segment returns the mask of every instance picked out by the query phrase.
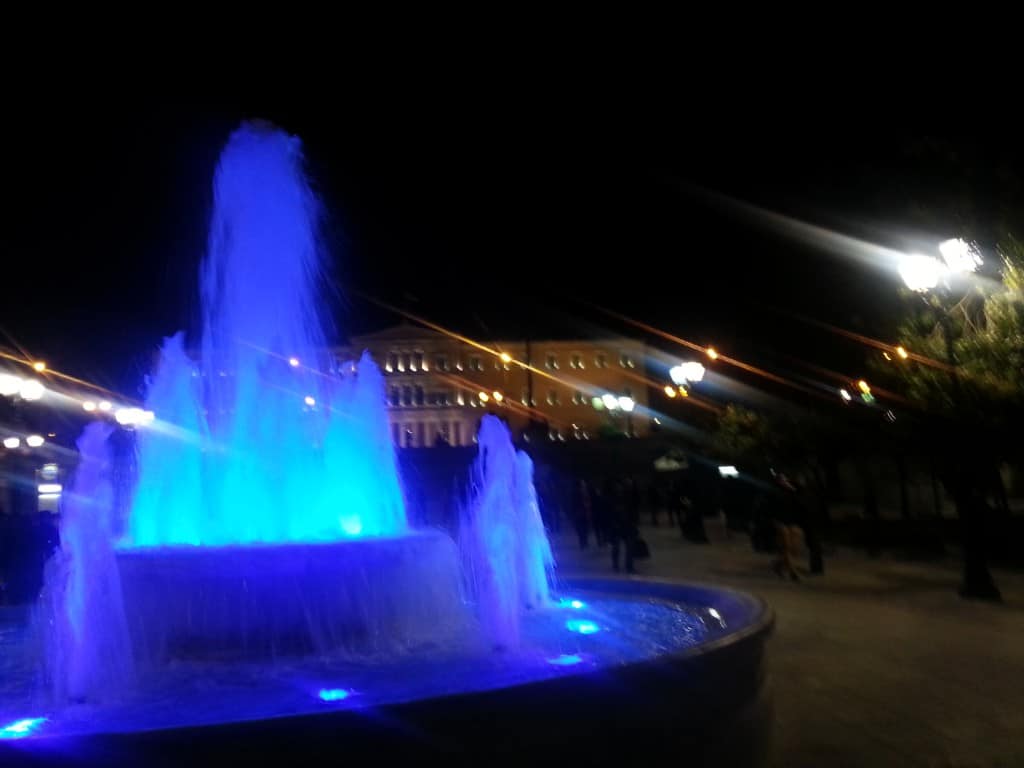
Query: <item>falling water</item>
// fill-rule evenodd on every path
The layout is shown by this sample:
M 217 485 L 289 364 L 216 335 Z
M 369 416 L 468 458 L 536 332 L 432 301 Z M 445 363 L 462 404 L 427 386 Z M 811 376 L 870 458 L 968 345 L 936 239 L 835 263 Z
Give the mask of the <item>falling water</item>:
M 460 544 L 469 584 L 469 592 L 476 602 L 482 627 L 496 644 L 508 647 L 518 645 L 520 620 L 523 611 L 545 607 L 550 603 L 549 582 L 553 574 L 554 563 L 551 547 L 542 523 L 533 482 L 533 465 L 528 455 L 514 448 L 507 426 L 495 416 L 487 415 L 482 419 L 478 436 L 479 454 L 472 471 L 470 497 L 463 509 L 460 530 Z
M 330 541 L 350 537 L 400 534 L 406 530 L 405 510 L 386 418 L 381 373 L 366 355 L 355 368 L 338 372 L 327 351 L 327 332 L 319 288 L 326 279 L 317 234 L 319 204 L 304 178 L 300 141 L 264 123 L 245 123 L 231 137 L 220 158 L 214 182 L 215 202 L 207 255 L 200 272 L 203 326 L 199 357 L 191 359 L 181 333 L 165 340 L 157 369 L 150 380 L 145 404 L 160 420 L 139 434 L 139 481 L 121 548 L 185 545 L 223 546 L 232 544 Z

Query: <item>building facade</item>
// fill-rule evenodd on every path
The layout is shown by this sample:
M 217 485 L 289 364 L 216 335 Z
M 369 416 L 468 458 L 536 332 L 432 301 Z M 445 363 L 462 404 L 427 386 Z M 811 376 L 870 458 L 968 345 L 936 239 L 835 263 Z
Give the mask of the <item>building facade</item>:
M 627 338 L 580 340 L 510 340 L 475 343 L 416 326 L 404 324 L 352 339 L 351 345 L 336 352 L 343 365 L 368 351 L 385 376 L 391 435 L 399 447 L 426 447 L 442 444 L 463 446 L 473 444 L 481 415 L 492 412 L 507 421 L 516 438 L 526 432 L 555 441 L 586 440 L 611 432 L 641 437 L 649 432 L 648 394 L 644 371 L 646 349 L 642 342 Z

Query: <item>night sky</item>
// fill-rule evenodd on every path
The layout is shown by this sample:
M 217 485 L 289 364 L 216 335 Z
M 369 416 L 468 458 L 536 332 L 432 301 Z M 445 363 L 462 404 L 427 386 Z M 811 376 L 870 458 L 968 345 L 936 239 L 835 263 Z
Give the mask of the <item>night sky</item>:
M 695 104 L 664 112 L 576 111 L 551 99 L 494 106 L 466 97 L 443 100 L 425 95 L 409 101 L 381 99 L 372 110 L 329 100 L 164 105 L 29 103 L 2 129 L 8 199 L 0 240 L 4 271 L 0 328 L 56 367 L 129 391 L 137 386 L 162 335 L 196 326 L 196 266 L 204 250 L 214 163 L 231 129 L 244 117 L 263 117 L 304 138 L 311 176 L 329 211 L 323 232 L 341 287 L 332 304 L 342 333 L 371 330 L 395 319 L 363 303 L 354 288 L 477 336 L 558 335 L 621 329 L 582 302 L 601 304 L 694 339 L 764 357 L 809 349 L 822 358 L 861 354 L 772 308 L 807 315 L 863 332 L 884 335 L 897 299 L 893 278 L 774 233 L 736 210 L 728 200 L 740 200 L 859 236 L 898 244 L 901 238 L 957 235 L 950 210 L 970 209 L 969 225 L 989 237 L 1008 201 L 1017 201 L 1020 158 L 1010 142 L 845 124 L 838 115 L 767 114 L 762 103 L 741 104 L 713 115 Z

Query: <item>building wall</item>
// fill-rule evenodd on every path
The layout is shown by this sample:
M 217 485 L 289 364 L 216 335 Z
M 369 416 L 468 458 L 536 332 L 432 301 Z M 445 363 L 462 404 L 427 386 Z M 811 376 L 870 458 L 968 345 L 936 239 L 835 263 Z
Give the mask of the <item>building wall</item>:
M 355 359 L 366 349 L 384 372 L 393 440 L 402 447 L 433 446 L 439 437 L 451 445 L 472 445 L 482 414 L 493 413 L 505 419 L 517 436 L 533 421 L 548 424 L 549 439 L 556 441 L 592 439 L 604 429 L 613 428 L 639 437 L 648 434 L 647 387 L 644 378 L 645 346 L 639 341 L 623 338 L 570 341 L 536 341 L 510 340 L 486 342 L 486 350 L 441 334 L 407 325 L 352 339 L 351 347 L 337 350 L 340 361 Z M 591 401 L 607 393 L 632 396 L 636 407 L 631 415 L 596 409 Z M 488 350 L 504 353 L 511 358 L 508 362 Z M 530 364 L 535 370 L 530 372 L 522 363 Z

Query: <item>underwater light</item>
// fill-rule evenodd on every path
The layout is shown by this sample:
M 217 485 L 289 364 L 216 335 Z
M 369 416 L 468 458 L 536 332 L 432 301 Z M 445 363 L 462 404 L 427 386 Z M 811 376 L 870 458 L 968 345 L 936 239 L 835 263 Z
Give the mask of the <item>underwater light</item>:
M 351 691 L 346 689 L 336 688 L 334 689 L 322 689 L 318 692 L 318 696 L 322 701 L 329 702 L 341 701 L 347 698 L 351 695 Z
M 586 604 L 582 601 L 577 599 L 563 598 L 559 602 L 559 607 L 564 608 L 570 608 L 578 610 L 585 608 Z
M 566 627 L 571 631 L 586 635 L 593 634 L 600 631 L 600 627 L 592 621 L 586 620 L 573 619 L 566 622 Z
M 31 735 L 35 731 L 39 729 L 47 720 L 44 716 L 37 718 L 29 718 L 18 720 L 0 728 L 0 739 L 9 739 L 20 738 Z
M 547 659 L 547 663 L 558 666 L 569 666 L 581 663 L 583 658 L 576 654 L 562 654 L 556 657 Z

